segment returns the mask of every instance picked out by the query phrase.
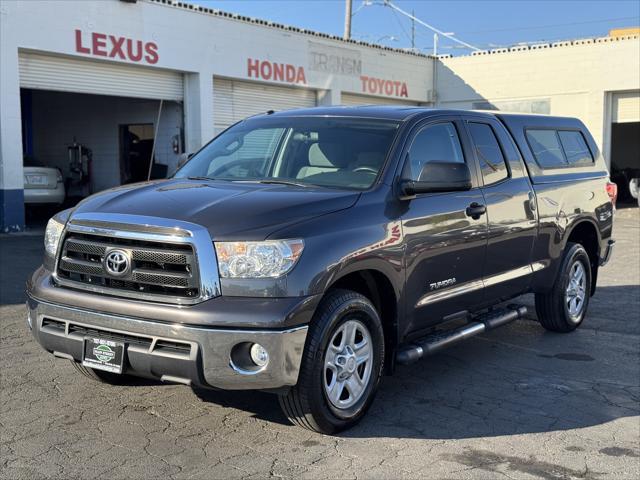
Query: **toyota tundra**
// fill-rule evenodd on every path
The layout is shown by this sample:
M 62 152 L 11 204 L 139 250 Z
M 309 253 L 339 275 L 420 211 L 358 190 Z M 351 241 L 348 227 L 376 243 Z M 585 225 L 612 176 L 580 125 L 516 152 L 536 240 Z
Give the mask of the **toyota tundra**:
M 571 332 L 583 323 L 601 266 L 608 261 L 613 247 L 612 230 L 616 190 L 592 136 L 578 119 L 544 116 L 400 107 L 360 107 L 329 107 L 262 114 L 239 122 L 215 137 L 168 179 L 123 186 L 94 195 L 51 218 L 45 231 L 44 263 L 28 280 L 28 325 L 37 341 L 54 356 L 71 361 L 79 372 L 95 380 L 115 384 L 128 374 L 205 388 L 259 390 L 275 393 L 286 416 L 295 424 L 329 435 L 356 424 L 370 407 L 382 376 L 455 343 L 524 317 L 527 308 L 513 299 L 534 292 L 537 317 L 543 328 L 555 332 Z

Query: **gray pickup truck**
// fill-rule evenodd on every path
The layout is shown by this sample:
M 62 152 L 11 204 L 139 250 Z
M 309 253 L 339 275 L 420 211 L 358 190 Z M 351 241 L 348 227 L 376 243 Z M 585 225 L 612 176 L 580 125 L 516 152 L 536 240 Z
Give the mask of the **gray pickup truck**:
M 358 423 L 371 404 L 382 376 L 454 343 L 514 321 L 524 315 L 527 307 L 506 301 L 533 291 L 538 319 L 546 330 L 569 333 L 583 323 L 599 271 L 611 254 L 616 191 L 592 137 L 580 120 L 543 116 L 372 106 L 319 108 L 258 115 L 230 127 L 196 153 L 172 178 L 115 188 L 90 197 L 51 219 L 46 229 L 44 264 L 28 280 L 28 327 L 45 350 L 70 361 L 83 375 L 112 384 L 130 374 L 206 388 L 267 390 L 276 394 L 288 419 L 303 427 L 330 435 Z

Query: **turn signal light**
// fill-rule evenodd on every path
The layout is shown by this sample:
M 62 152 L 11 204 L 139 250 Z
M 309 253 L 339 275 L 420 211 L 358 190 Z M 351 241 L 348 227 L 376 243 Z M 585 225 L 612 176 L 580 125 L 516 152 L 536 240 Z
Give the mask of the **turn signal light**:
M 618 193 L 618 187 L 616 183 L 611 182 L 607 182 L 606 186 L 606 190 L 611 202 L 614 207 L 616 206 L 617 197 Z

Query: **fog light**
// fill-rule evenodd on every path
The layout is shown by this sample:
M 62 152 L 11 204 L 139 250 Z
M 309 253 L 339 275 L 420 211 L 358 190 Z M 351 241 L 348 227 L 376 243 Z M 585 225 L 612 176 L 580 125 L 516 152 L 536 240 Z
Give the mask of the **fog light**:
M 251 358 L 254 363 L 259 367 L 264 367 L 268 363 L 269 357 L 268 353 L 264 347 L 256 343 L 251 346 L 250 353 Z

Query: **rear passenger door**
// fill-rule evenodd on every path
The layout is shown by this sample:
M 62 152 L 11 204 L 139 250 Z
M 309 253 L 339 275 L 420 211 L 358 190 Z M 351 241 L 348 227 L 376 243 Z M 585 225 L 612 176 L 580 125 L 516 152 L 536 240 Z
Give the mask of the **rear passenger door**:
M 429 161 L 464 162 L 470 167 L 473 186 L 472 190 L 420 194 L 405 203 L 407 209 L 402 216 L 402 224 L 406 247 L 405 261 L 406 271 L 405 297 L 407 314 L 409 322 L 406 333 L 419 331 L 429 327 L 454 314 L 472 309 L 483 300 L 482 271 L 485 257 L 487 224 L 485 215 L 468 215 L 467 210 L 472 204 L 483 205 L 483 194 L 477 184 L 473 153 L 461 134 L 465 127 L 459 117 L 443 117 L 437 120 L 430 120 L 415 127 L 405 152 L 405 160 L 402 177 L 406 179 L 419 180 L 423 165 Z
M 524 291 L 530 286 L 532 269 L 531 262 L 533 245 L 537 234 L 537 216 L 535 198 L 530 182 L 519 153 L 508 133 L 499 121 L 490 118 L 469 116 L 464 119 L 479 170 L 487 213 L 488 229 L 488 241 L 483 273 L 485 301 L 489 303 L 509 298 Z

